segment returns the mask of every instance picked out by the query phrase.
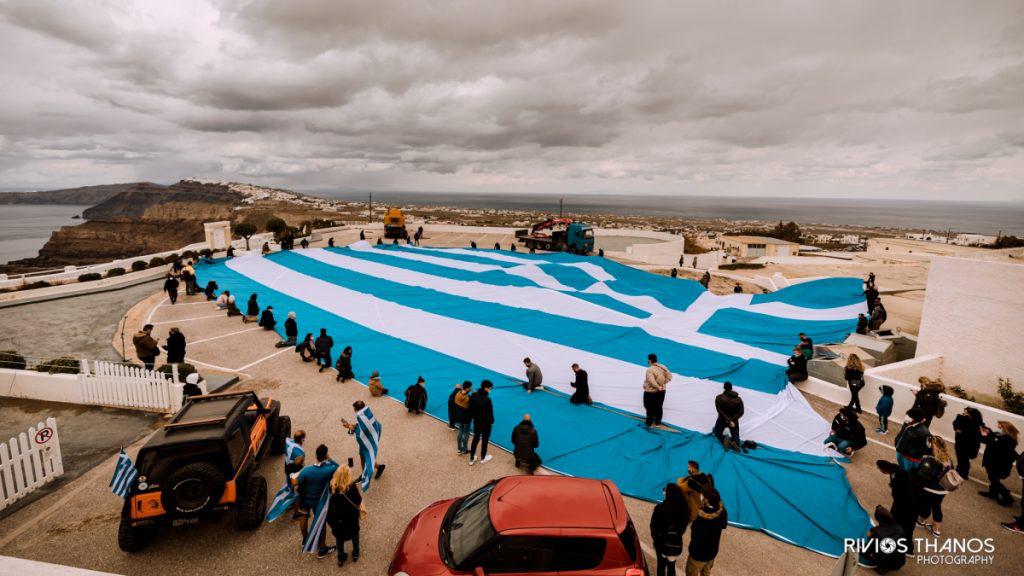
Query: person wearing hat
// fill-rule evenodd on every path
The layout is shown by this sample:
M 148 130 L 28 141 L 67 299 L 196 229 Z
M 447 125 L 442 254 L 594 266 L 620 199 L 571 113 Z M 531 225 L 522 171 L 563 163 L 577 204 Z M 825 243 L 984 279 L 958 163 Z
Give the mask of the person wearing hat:
M 206 395 L 205 384 L 201 384 L 200 376 L 196 371 L 187 375 L 185 379 L 185 384 L 183 388 L 183 393 L 185 400 L 193 396 Z
M 285 331 L 285 340 L 277 343 L 275 346 L 279 348 L 283 348 L 295 346 L 297 345 L 297 339 L 298 329 L 296 321 L 296 315 L 294 311 L 289 311 L 284 325 Z

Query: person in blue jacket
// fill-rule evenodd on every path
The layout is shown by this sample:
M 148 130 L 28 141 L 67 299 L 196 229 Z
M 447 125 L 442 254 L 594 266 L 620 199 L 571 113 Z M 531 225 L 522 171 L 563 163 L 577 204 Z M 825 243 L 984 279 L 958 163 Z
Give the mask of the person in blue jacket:
M 878 415 L 879 423 L 876 433 L 883 434 L 887 434 L 888 430 L 888 419 L 892 413 L 894 405 L 894 397 L 893 399 L 894 390 L 891 386 L 883 385 L 879 388 L 881 395 L 876 405 L 876 414 Z

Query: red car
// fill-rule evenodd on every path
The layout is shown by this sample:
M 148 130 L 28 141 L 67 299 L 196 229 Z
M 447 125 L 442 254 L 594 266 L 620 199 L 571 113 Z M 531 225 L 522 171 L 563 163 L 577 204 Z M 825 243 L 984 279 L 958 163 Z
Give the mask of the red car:
M 388 572 L 389 576 L 441 576 L 501 574 L 581 574 L 607 576 L 646 576 L 647 570 L 637 534 L 618 488 L 610 481 L 554 476 L 512 476 L 494 481 L 466 496 L 431 504 L 412 519 L 398 544 Z

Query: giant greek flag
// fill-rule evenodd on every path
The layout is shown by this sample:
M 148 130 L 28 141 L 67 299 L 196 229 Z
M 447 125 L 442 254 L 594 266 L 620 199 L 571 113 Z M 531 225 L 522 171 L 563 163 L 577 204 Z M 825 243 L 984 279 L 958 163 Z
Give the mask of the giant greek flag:
M 857 313 L 865 311 L 859 279 L 834 278 L 805 282 L 771 294 L 712 295 L 695 282 L 658 276 L 602 258 L 555 254 L 526 254 L 474 249 L 438 249 L 360 242 L 347 247 L 300 250 L 237 258 L 199 267 L 199 276 L 238 293 L 257 292 L 263 303 L 294 311 L 307 332 L 324 326 L 340 345 L 351 345 L 357 351 L 356 376 L 362 382 L 376 369 L 396 396 L 423 373 L 432 394 L 426 411 L 446 420 L 448 391 L 454 382 L 488 379 L 498 383 L 522 379 L 527 355 L 544 370 L 547 393 L 528 395 L 514 383 L 491 391 L 497 420 L 491 440 L 506 448 L 512 427 L 529 411 L 543 439 L 539 452 L 548 468 L 567 474 L 612 479 L 626 495 L 658 500 L 665 483 L 685 474 L 687 460 L 696 460 L 715 477 L 733 522 L 824 553 L 839 555 L 844 537 L 861 537 L 871 523 L 853 494 L 842 469 L 821 446 L 830 426 L 785 379 L 785 359 L 803 331 L 818 343 L 840 341 L 855 328 Z M 709 434 L 716 416 L 712 400 L 730 380 L 744 399 L 747 413 L 741 422 L 741 435 L 764 446 L 748 454 L 725 453 Z M 672 430 L 647 430 L 636 419 L 643 414 L 642 384 L 649 352 L 672 371 L 663 420 Z M 568 404 L 573 362 L 588 371 L 593 406 Z

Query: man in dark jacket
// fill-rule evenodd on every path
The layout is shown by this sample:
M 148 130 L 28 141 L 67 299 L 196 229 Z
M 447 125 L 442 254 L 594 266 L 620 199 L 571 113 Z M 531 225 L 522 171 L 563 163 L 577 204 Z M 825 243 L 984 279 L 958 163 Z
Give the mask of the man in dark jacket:
M 146 324 L 141 331 L 135 334 L 132 341 L 136 351 L 136 355 L 144 365 L 146 369 L 150 370 L 154 369 L 155 359 L 160 353 L 159 347 L 157 341 L 151 335 L 153 328 L 153 324 Z
M 876 568 L 881 573 L 898 570 L 906 563 L 906 552 L 898 547 L 886 553 L 881 544 L 886 539 L 896 542 L 905 541 L 905 533 L 885 507 L 880 505 L 876 507 L 874 516 L 878 524 L 868 531 L 868 548 L 860 555 L 860 561 L 863 565 Z
M 739 452 L 741 445 L 739 429 L 739 421 L 745 412 L 743 402 L 738 393 L 734 391 L 731 382 L 726 381 L 723 385 L 723 392 L 715 398 L 715 405 L 718 416 L 712 431 L 713 435 L 720 441 L 727 450 L 731 447 Z M 727 443 L 723 433 L 727 427 L 730 431 L 731 442 Z
M 186 341 L 185 337 L 177 327 L 171 327 L 166 343 L 163 347 L 167 354 L 167 363 L 172 364 L 183 363 L 185 359 Z
M 178 292 L 179 282 L 172 274 L 168 274 L 163 285 L 163 291 L 167 293 L 170 302 L 173 306 L 175 304 L 178 296 Z
M 471 418 L 473 422 L 474 433 L 470 449 L 470 458 L 469 465 L 473 466 L 476 462 L 475 456 L 478 445 L 482 440 L 480 463 L 485 463 L 493 458 L 487 454 L 489 439 L 494 420 L 493 404 L 488 394 L 494 385 L 488 380 L 483 380 L 478 391 L 471 396 L 469 409 Z
M 852 455 L 854 451 L 862 449 L 867 443 L 865 429 L 860 422 L 854 409 L 848 406 L 840 409 L 832 421 L 830 437 L 826 438 L 825 444 L 830 445 L 835 450 L 847 456 Z
M 921 459 L 928 451 L 927 439 L 930 435 L 930 431 L 925 423 L 923 413 L 917 408 L 911 408 L 907 413 L 909 421 L 904 423 L 895 440 L 895 447 L 897 454 L 897 460 L 902 469 L 909 471 L 915 471 L 920 465 Z
M 317 361 L 320 366 L 319 371 L 322 372 L 331 366 L 331 350 L 334 343 L 333 338 L 328 335 L 326 328 L 321 328 L 319 337 L 315 340 L 314 345 L 317 355 Z
M 515 466 L 525 465 L 531 476 L 541 463 L 541 458 L 536 454 L 535 450 L 539 445 L 539 440 L 537 432 L 533 424 L 529 414 L 525 414 L 522 421 L 513 429 L 511 436 L 511 441 L 514 447 Z
M 976 408 L 967 407 L 960 415 L 956 416 L 952 424 L 955 434 L 956 471 L 965 479 L 969 478 L 971 461 L 979 455 L 981 441 L 981 428 L 985 425 L 981 413 Z
M 268 306 L 262 313 L 258 325 L 266 330 L 273 330 L 276 325 L 276 320 L 273 313 L 273 306 Z
M 706 489 L 703 498 L 704 503 L 690 527 L 690 541 L 688 549 L 689 554 L 686 565 L 686 574 L 697 574 L 708 575 L 713 567 L 714 561 L 718 554 L 722 532 L 727 528 L 728 518 L 727 512 L 716 489 L 711 487 Z
M 575 380 L 570 384 L 574 391 L 573 395 L 569 398 L 572 404 L 590 404 L 591 400 L 589 392 L 588 376 L 587 372 L 579 367 L 579 365 L 574 363 L 571 368 L 575 376 Z
M 893 502 L 890 508 L 890 512 L 896 523 L 902 528 L 905 538 L 906 553 L 912 554 L 914 550 L 913 541 L 913 534 L 919 511 L 918 495 L 920 491 L 917 486 L 911 473 L 891 461 L 879 460 L 875 463 L 879 470 L 888 476 Z
M 856 331 L 857 334 L 866 335 L 868 331 L 869 324 L 868 319 L 863 313 L 860 313 L 857 320 Z
M 418 415 L 424 411 L 427 403 L 427 392 L 425 388 L 425 379 L 421 376 L 419 376 L 416 383 L 408 387 L 405 392 L 406 399 L 405 404 L 408 412 Z

